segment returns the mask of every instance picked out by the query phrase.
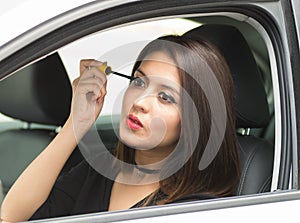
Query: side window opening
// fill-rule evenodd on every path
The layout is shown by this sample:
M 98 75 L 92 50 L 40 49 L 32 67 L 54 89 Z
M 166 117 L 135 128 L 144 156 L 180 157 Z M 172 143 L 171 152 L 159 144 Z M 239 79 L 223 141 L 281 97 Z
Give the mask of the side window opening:
M 81 58 L 89 58 L 100 59 L 110 55 L 109 53 L 119 47 L 129 44 L 133 41 L 139 41 L 145 44 L 156 37 L 167 34 L 182 34 L 202 24 L 201 17 L 197 19 L 174 19 L 149 22 L 127 26 L 100 32 L 84 38 L 59 49 L 57 52 L 61 59 L 69 76 L 68 77 L 71 82 L 79 75 L 79 62 Z M 97 121 L 96 125 L 101 135 L 112 134 L 111 128 L 116 127 L 118 118 L 120 113 L 120 104 L 115 102 L 122 97 L 124 86 L 128 86 L 128 81 L 119 78 L 111 75 L 110 79 L 109 88 L 105 106 L 101 116 Z M 264 83 L 264 88 L 266 92 L 270 114 L 274 116 L 274 101 L 272 85 L 272 79 L 270 75 L 270 70 L 268 62 L 268 56 L 257 51 L 258 49 L 251 48 L 255 58 Z M 270 121 L 266 128 L 253 128 L 249 130 L 249 135 L 269 140 L 272 144 L 274 141 L 274 123 Z M 8 123 L 9 127 L 24 126 L 22 122 L 4 116 L 0 118 L 1 127 L 0 131 L 2 132 L 2 123 Z M 129 74 L 133 64 L 129 63 L 120 67 L 116 61 L 106 61 L 111 65 L 117 68 L 119 72 Z M 269 162 L 273 162 L 273 157 L 272 153 L 267 152 L 270 159 Z M 262 193 L 271 189 L 269 188 L 263 188 L 264 191 L 257 191 Z M 238 133 L 245 133 L 243 129 L 237 129 Z M 251 44 L 257 44 L 248 40 L 249 46 L 252 47 Z M 207 24 L 207 20 L 203 20 L 203 24 Z M 121 33 L 126 33 L 125 38 Z M 244 25 L 238 22 L 241 27 Z M 243 28 L 237 27 L 241 31 Z M 116 92 L 117 88 L 121 92 Z M 252 34 L 259 35 L 257 32 Z M 243 195 L 242 191 L 239 195 Z M 245 184 L 250 183 L 247 181 Z

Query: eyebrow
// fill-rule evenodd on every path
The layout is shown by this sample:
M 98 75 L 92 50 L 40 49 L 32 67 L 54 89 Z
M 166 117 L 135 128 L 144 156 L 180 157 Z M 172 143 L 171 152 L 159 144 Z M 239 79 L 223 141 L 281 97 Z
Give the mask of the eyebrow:
M 138 68 L 136 71 L 137 71 L 142 74 L 142 75 L 146 77 L 147 76 L 142 70 Z
M 168 85 L 163 84 L 161 85 L 160 86 L 174 92 L 175 93 L 179 95 L 180 95 L 179 91 L 178 91 L 172 87 Z M 135 70 L 142 74 L 142 76 L 143 76 L 148 79 L 147 75 L 142 70 L 138 68 L 139 69 Z

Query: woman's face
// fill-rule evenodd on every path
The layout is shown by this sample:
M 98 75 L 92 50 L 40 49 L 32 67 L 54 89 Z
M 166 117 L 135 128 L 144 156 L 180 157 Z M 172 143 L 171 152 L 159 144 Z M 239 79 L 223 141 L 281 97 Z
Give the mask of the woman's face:
M 173 61 L 165 54 L 161 52 L 156 52 L 147 56 L 135 73 L 132 81 L 125 93 L 122 108 L 122 112 L 120 124 L 120 138 L 123 143 L 131 147 L 143 150 L 157 148 L 173 149 L 176 145 L 180 134 L 180 82 L 178 70 Z

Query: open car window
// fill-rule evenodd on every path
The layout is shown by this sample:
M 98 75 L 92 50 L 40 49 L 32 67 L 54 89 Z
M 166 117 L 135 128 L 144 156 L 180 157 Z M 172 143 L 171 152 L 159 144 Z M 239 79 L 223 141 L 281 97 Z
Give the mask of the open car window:
M 105 212 L 97 214 L 79 217 L 79 221 L 96 219 L 100 222 L 105 222 L 106 217 L 120 221 L 125 220 L 132 220 L 149 216 L 162 216 L 164 211 L 171 214 L 182 211 L 192 216 L 195 211 L 201 210 L 243 206 L 249 204 L 260 204 L 260 197 L 269 196 L 264 202 L 281 200 L 275 195 L 278 190 L 289 191 L 295 189 L 293 181 L 293 174 L 289 173 L 291 166 L 290 158 L 283 162 L 284 157 L 290 157 L 287 133 L 290 132 L 287 111 L 281 108 L 285 106 L 282 90 L 283 86 L 280 67 L 280 52 L 265 25 L 256 20 L 255 16 L 251 17 L 240 12 L 217 11 L 217 12 L 198 13 L 186 15 L 182 14 L 178 15 L 155 17 L 143 20 L 137 19 L 131 22 L 102 28 L 72 41 L 60 45 L 55 49 L 37 60 L 28 64 L 0 83 L 0 88 L 4 88 L 6 81 L 15 78 L 14 84 L 20 83 L 19 88 L 30 83 L 14 77 L 19 76 L 31 75 L 31 68 L 36 64 L 45 62 L 44 72 L 51 75 L 48 66 L 55 66 L 56 60 L 64 70 L 65 80 L 63 85 L 57 84 L 55 80 L 49 80 L 50 89 L 44 88 L 42 95 L 52 103 L 53 111 L 46 112 L 40 116 L 35 114 L 40 105 L 39 99 L 28 100 L 27 107 L 17 101 L 12 105 L 2 106 L 0 112 L 0 154 L 2 161 L 0 161 L 0 179 L 2 183 L 2 192 L 0 196 L 0 202 L 7 193 L 17 178 L 28 165 L 58 133 L 68 113 L 68 105 L 59 107 L 56 112 L 57 98 L 66 90 L 69 100 L 71 93 L 70 88 L 73 80 L 79 76 L 79 61 L 84 58 L 106 61 L 113 70 L 130 76 L 133 65 L 141 49 L 152 40 L 160 36 L 172 34 L 181 35 L 198 27 L 209 25 L 216 26 L 219 32 L 222 26 L 234 27 L 247 44 L 253 60 L 258 79 L 244 79 L 237 79 L 238 87 L 237 94 L 247 88 L 247 94 L 254 95 L 251 99 L 256 106 L 261 106 L 261 101 L 255 104 L 256 99 L 264 97 L 265 101 L 262 110 L 254 106 L 248 107 L 251 103 L 246 96 L 239 100 L 241 116 L 250 114 L 249 122 L 256 122 L 258 119 L 252 117 L 253 114 L 267 112 L 260 124 L 247 125 L 239 119 L 236 131 L 238 138 L 241 155 L 242 169 L 241 180 L 236 194 L 232 197 L 201 201 L 196 199 L 191 201 L 159 207 L 142 208 L 140 216 L 133 210 L 118 212 Z M 118 140 L 118 127 L 123 95 L 130 81 L 110 73 L 108 77 L 107 94 L 103 109 L 94 126 L 107 149 L 111 150 L 115 147 Z M 232 47 L 226 47 L 226 43 L 221 42 L 223 52 L 228 58 L 235 53 L 235 61 L 230 58 L 234 75 L 249 69 L 239 59 Z M 84 159 L 84 148 L 80 148 L 73 153 L 62 171 L 64 173 L 70 170 Z M 35 97 L 37 85 L 27 85 L 31 90 L 17 93 L 23 96 Z M 56 117 L 58 111 L 63 111 L 64 116 L 57 121 L 51 118 Z M 254 82 L 258 80 L 262 83 L 260 91 Z M 54 100 L 47 94 L 58 94 Z M 214 31 L 207 30 L 213 34 L 207 37 L 214 39 Z M 0 99 L 2 105 L 10 100 Z M 7 92 L 15 85 L 11 85 L 6 88 Z M 58 102 L 64 104 L 64 96 Z M 213 41 L 217 44 L 220 38 Z M 259 91 L 265 94 L 260 97 Z M 245 81 L 246 85 L 242 85 L 241 81 Z M 250 144 L 257 145 L 250 148 Z M 14 106 L 19 103 L 23 106 Z M 20 110 L 26 107 L 25 112 Z M 39 143 L 35 141 L 38 136 Z M 236 48 L 241 49 L 238 44 Z

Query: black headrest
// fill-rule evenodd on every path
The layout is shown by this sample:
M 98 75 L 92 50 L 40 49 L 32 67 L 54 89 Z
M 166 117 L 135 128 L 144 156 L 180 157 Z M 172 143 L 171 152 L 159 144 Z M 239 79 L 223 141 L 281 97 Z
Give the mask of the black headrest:
M 60 125 L 64 123 L 69 113 L 72 91 L 70 81 L 67 75 L 66 71 L 58 54 L 55 53 L 45 58 L 22 69 L 4 80 L 0 82 L 0 112 L 10 117 L 32 123 L 36 123 L 52 125 Z
M 236 95 L 235 101 L 237 117 L 237 127 L 242 128 L 256 128 L 263 127 L 269 122 L 269 112 L 267 99 L 261 75 L 259 71 L 253 55 L 245 39 L 238 29 L 232 26 L 215 24 L 206 24 L 191 30 L 184 34 L 184 35 L 194 39 L 202 39 L 210 42 L 218 48 L 225 58 L 228 64 L 234 80 Z

